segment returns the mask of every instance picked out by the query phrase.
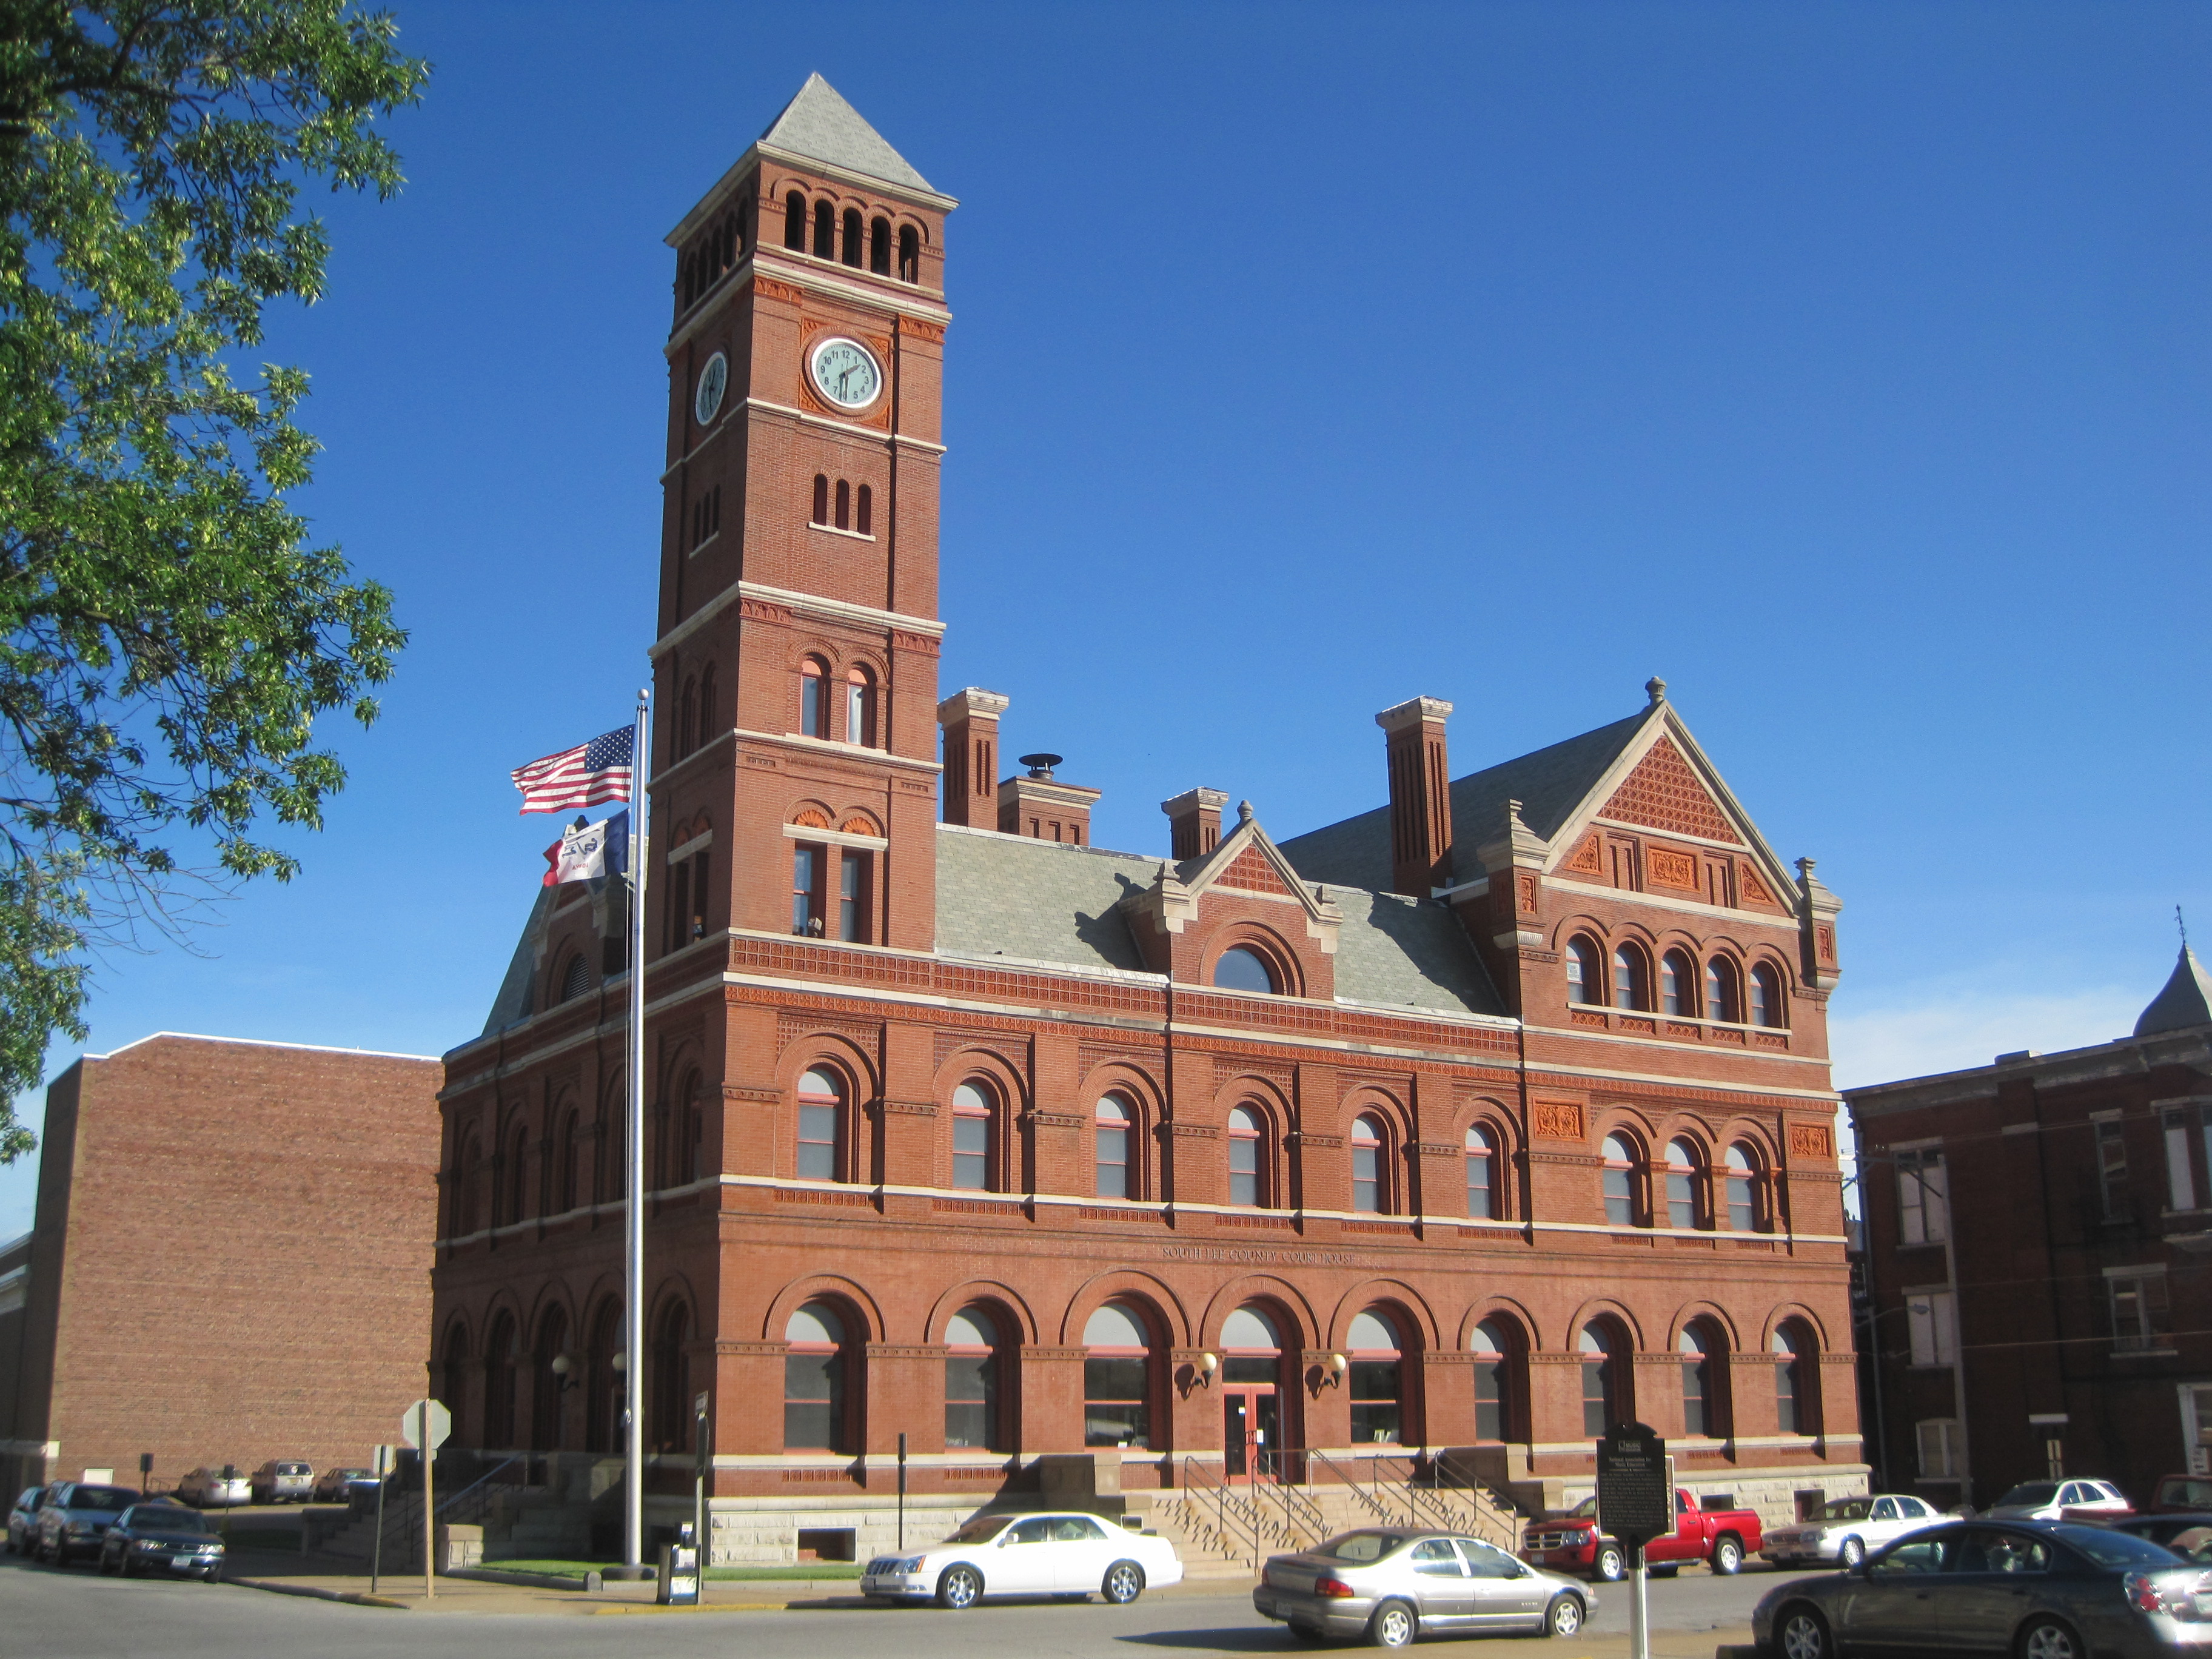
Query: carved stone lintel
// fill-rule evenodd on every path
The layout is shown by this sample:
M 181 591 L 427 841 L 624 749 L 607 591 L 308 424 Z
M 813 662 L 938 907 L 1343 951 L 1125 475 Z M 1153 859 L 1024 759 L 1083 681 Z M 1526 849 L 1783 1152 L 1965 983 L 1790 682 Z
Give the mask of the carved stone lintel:
M 938 1113 L 938 1104 L 930 1101 L 903 1101 L 886 1099 L 882 1102 L 882 1109 L 887 1115 L 934 1117 Z

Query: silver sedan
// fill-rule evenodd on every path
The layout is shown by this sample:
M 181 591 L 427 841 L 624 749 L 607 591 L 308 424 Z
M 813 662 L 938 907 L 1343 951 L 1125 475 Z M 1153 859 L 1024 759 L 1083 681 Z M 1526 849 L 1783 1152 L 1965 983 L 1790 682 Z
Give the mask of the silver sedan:
M 1364 1636 L 1379 1646 L 1403 1647 L 1424 1632 L 1467 1634 L 1515 1632 L 1571 1636 L 1580 1630 L 1597 1605 L 1595 1592 L 1583 1584 L 1530 1566 L 1494 1546 L 1468 1537 L 1419 1529 L 1379 1528 L 1357 1530 L 1331 1539 L 1309 1552 L 1269 1558 L 1253 1597 L 1255 1608 L 1264 1616 L 1287 1623 L 1294 1634 L 1309 1640 Z

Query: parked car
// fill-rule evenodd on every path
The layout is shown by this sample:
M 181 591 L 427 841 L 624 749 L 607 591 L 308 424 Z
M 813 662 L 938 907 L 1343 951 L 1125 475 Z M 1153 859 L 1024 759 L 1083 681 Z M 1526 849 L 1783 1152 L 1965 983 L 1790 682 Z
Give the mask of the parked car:
M 180 1483 L 176 1494 L 179 1500 L 202 1509 L 244 1505 L 252 1501 L 250 1480 L 233 1464 L 216 1465 L 208 1464 L 194 1469 Z
M 170 1576 L 197 1575 L 213 1583 L 220 1578 L 226 1547 L 200 1513 L 164 1498 L 138 1503 L 122 1512 L 103 1537 L 98 1560 L 100 1571 L 131 1577 L 143 1571 Z
M 1364 1636 L 1377 1645 L 1401 1648 L 1424 1633 L 1529 1632 L 1571 1637 L 1581 1629 L 1597 1604 L 1594 1591 L 1557 1574 L 1541 1571 L 1480 1540 L 1423 1529 L 1363 1528 L 1328 1540 L 1312 1551 L 1270 1557 L 1254 1594 L 1254 1607 L 1265 1617 L 1285 1622 L 1304 1640 Z
M 1692 1561 L 1705 1560 L 1717 1575 L 1738 1572 L 1747 1554 L 1761 1550 L 1763 1541 L 1758 1514 L 1744 1509 L 1700 1510 L 1686 1490 L 1676 1489 L 1674 1531 L 1646 1542 L 1645 1564 L 1666 1575 Z M 1603 1534 L 1595 1497 L 1561 1517 L 1531 1523 L 1525 1528 L 1521 1559 L 1539 1567 L 1585 1575 L 1596 1582 L 1614 1582 L 1623 1577 L 1628 1565 L 1628 1551 L 1616 1540 Z
M 862 1594 L 874 1598 L 936 1601 L 945 1608 L 965 1608 L 984 1595 L 1050 1595 L 1080 1599 L 1095 1591 L 1112 1604 L 1132 1602 L 1146 1589 L 1180 1583 L 1184 1569 L 1172 1542 L 1153 1533 L 1138 1533 L 1081 1512 L 976 1516 L 941 1543 L 915 1553 L 878 1556 L 868 1562 L 861 1578 Z
M 2174 1474 L 2162 1476 L 2155 1486 L 2151 1502 L 2143 1508 L 2144 1514 L 2179 1512 L 2212 1512 L 2212 1476 Z
M 310 1501 L 314 1489 L 314 1472 L 309 1464 L 301 1461 L 272 1460 L 264 1463 L 249 1479 L 252 1501 L 264 1504 Z
M 2212 1609 L 2212 1590 L 2204 1570 L 2147 1540 L 2099 1527 L 2063 1522 L 1954 1521 L 1908 1535 L 1849 1572 L 1790 1580 L 1772 1589 L 1753 1610 L 1752 1633 L 1759 1649 L 1784 1659 L 1832 1659 L 1848 1650 L 1972 1650 L 2040 1659 L 2136 1659 L 2203 1651 L 2212 1626 L 2198 1607 Z
M 66 1565 L 72 1558 L 97 1554 L 101 1538 L 120 1514 L 141 1498 L 139 1492 L 128 1488 L 80 1482 L 59 1482 L 48 1486 L 38 1513 L 31 1553 L 56 1565 Z
M 12 1554 L 28 1554 L 36 1532 L 36 1515 L 47 1489 L 44 1486 L 34 1486 L 25 1490 L 15 1501 L 7 1517 L 5 1548 Z
M 314 1483 L 311 1499 L 315 1502 L 349 1503 L 357 1487 L 373 1497 L 380 1482 L 370 1469 L 354 1468 L 334 1468 L 324 1471 Z
M 2059 1481 L 2048 1480 L 2023 1483 L 2008 1491 L 1984 1513 L 1990 1519 L 2102 1520 L 2133 1515 L 2133 1505 L 2110 1481 L 2075 1479 Z
M 1829 1501 L 1817 1518 L 1768 1531 L 1759 1553 L 1763 1559 L 1778 1566 L 1791 1567 L 1833 1561 L 1849 1569 L 1907 1533 L 1938 1522 L 1946 1517 L 1923 1499 L 1911 1495 L 1887 1494 Z
M 2123 1517 L 2106 1523 L 2112 1529 L 2155 1542 L 2185 1558 L 2203 1563 L 2212 1563 L 2212 1511 L 2183 1511 Z

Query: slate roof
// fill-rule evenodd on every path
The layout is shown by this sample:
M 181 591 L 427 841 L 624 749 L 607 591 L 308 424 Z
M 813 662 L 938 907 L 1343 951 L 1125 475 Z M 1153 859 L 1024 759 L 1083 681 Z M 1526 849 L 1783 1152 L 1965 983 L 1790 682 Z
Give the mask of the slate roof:
M 1118 905 L 1124 895 L 1149 889 L 1157 878 L 1160 859 L 939 826 L 937 866 L 937 949 L 965 957 L 1141 971 L 1146 969 Z M 1503 1015 L 1504 1007 L 1456 920 L 1443 905 L 1344 886 L 1330 886 L 1325 895 L 1344 911 L 1334 973 L 1336 994 L 1346 1000 L 1455 1014 Z
M 488 1036 L 528 1017 L 531 1012 L 531 983 L 539 945 L 559 889 L 540 886 L 480 1036 Z
M 2133 1035 L 2140 1037 L 2212 1024 L 2212 979 L 2185 943 L 2166 984 L 2137 1018 Z
M 1473 848 L 1503 831 L 1508 799 L 1522 802 L 1522 822 L 1535 835 L 1550 841 L 1650 719 L 1662 718 L 1662 706 L 1656 704 L 1632 716 L 1454 781 L 1449 791 L 1455 857 L 1464 860 L 1455 870 L 1458 879 L 1474 876 Z M 1388 805 L 1278 843 L 1282 851 L 1304 876 L 1379 892 L 1389 892 L 1394 886 Z
M 890 183 L 936 193 L 923 177 L 817 72 L 811 74 L 794 97 L 759 138 L 758 143 Z

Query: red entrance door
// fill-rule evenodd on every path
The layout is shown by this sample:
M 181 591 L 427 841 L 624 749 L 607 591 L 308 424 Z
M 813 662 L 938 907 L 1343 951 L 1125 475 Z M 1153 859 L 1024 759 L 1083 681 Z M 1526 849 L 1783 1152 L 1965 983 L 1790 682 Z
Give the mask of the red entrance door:
M 1231 1384 L 1223 1388 L 1224 1476 L 1230 1482 L 1247 1482 L 1257 1479 L 1279 1479 L 1279 1417 L 1277 1391 L 1273 1384 Z

